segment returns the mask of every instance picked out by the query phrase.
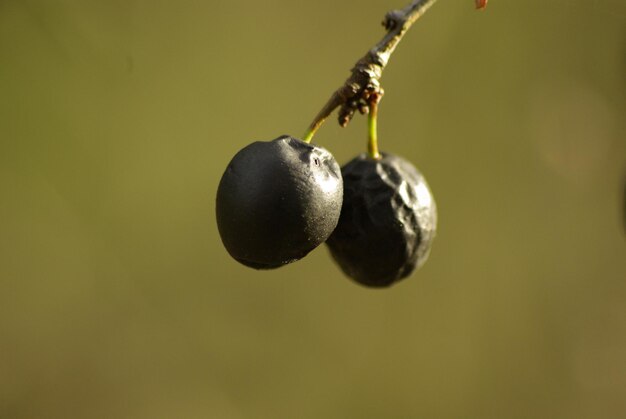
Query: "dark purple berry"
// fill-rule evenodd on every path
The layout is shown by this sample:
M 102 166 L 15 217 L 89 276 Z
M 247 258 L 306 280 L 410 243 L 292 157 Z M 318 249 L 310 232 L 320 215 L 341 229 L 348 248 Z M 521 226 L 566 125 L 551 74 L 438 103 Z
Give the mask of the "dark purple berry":
M 424 177 L 410 162 L 394 155 L 384 153 L 379 160 L 373 159 L 364 154 L 355 158 L 342 168 L 344 187 L 343 207 L 338 225 L 327 242 L 333 257 L 347 275 L 363 285 L 374 287 L 386 287 L 408 276 L 426 261 L 435 235 L 437 220 L 436 205 Z
M 289 136 L 282 136 L 270 142 L 254 142 L 238 152 L 229 164 L 219 184 L 216 201 L 216 215 L 219 232 L 223 243 L 230 255 L 242 264 L 258 269 L 275 268 L 300 259 L 326 240 L 337 225 L 342 205 L 343 189 L 339 165 L 331 154 L 323 148 L 309 144 Z

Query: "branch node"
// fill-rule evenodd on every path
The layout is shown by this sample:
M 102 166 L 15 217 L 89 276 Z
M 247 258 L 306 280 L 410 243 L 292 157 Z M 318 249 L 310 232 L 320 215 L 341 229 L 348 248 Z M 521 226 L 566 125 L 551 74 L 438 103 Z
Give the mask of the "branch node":
M 377 102 L 383 94 L 383 90 L 380 84 L 382 73 L 393 51 L 402 38 L 411 26 L 436 0 L 412 0 L 410 4 L 403 9 L 393 10 L 386 14 L 382 23 L 387 31 L 383 38 L 360 59 L 356 63 L 352 69 L 351 74 L 341 87 L 337 89 L 312 122 L 308 132 L 311 137 L 324 121 L 335 109 L 339 107 L 338 118 L 339 125 L 343 127 L 348 125 L 357 111 L 363 114 L 368 113 L 372 107 L 372 100 Z
M 402 22 L 404 14 L 402 10 L 392 10 L 386 14 L 382 24 L 388 32 L 394 29 L 399 26 L 397 25 Z

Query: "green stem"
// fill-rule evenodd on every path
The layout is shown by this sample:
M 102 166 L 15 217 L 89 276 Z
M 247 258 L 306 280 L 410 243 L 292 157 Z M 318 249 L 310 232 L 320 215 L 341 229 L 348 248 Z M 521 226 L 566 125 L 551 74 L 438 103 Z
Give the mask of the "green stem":
M 372 100 L 369 106 L 368 123 L 368 153 L 369 157 L 376 160 L 381 158 L 378 147 L 377 128 L 378 104 L 379 98 L 375 98 L 377 99 Z
M 307 143 L 310 143 L 313 137 L 317 131 L 322 125 L 325 122 L 326 118 L 324 117 L 325 118 L 316 119 L 309 127 L 305 133 L 303 137 L 303 141 Z
M 312 140 L 319 126 L 317 128 L 311 127 L 307 129 L 303 136 L 303 141 L 307 143 L 310 143 Z
M 307 143 L 309 143 L 311 142 L 314 135 L 314 133 L 312 130 L 308 129 L 305 133 L 303 137 L 303 141 Z

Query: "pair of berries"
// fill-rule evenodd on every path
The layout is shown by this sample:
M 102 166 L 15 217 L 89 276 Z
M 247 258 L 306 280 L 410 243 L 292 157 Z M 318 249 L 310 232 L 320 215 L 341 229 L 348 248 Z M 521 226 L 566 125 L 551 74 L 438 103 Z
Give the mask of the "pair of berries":
M 384 287 L 408 276 L 427 259 L 435 235 L 437 218 L 435 202 L 423 177 L 411 163 L 399 157 L 385 153 L 377 160 L 365 154 L 359 155 L 341 169 L 332 154 L 325 149 L 288 136 L 282 136 L 272 141 L 252 143 L 238 152 L 229 164 L 219 184 L 216 202 L 217 223 L 222 242 L 231 256 L 244 265 L 258 269 L 271 269 L 299 260 L 325 241 L 334 259 L 346 274 L 362 285 L 375 287 Z

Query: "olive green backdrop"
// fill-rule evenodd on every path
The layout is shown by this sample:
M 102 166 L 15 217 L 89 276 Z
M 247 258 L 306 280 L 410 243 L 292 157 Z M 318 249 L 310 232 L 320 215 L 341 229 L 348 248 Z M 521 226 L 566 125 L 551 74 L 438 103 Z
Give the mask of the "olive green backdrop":
M 237 265 L 222 248 L 214 220 L 214 198 L 220 175 L 235 152 L 249 142 L 288 133 L 299 136 L 330 94 L 345 79 L 352 64 L 383 35 L 379 23 L 387 10 L 403 6 L 403 1 L 55 1 L 1 0 L 0 5 L 0 418 L 617 418 L 626 416 L 626 239 L 623 226 L 624 184 L 626 175 L 626 3 L 620 0 L 491 1 L 485 12 L 475 12 L 471 1 L 440 0 L 415 26 L 400 45 L 384 75 L 379 125 L 381 148 L 411 159 L 426 175 L 439 206 L 439 232 L 428 263 L 411 278 L 388 290 L 366 290 L 342 276 L 323 246 L 299 262 L 275 271 L 259 272 Z M 346 130 L 329 121 L 314 139 L 344 163 L 365 148 L 365 118 L 358 116 Z

